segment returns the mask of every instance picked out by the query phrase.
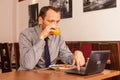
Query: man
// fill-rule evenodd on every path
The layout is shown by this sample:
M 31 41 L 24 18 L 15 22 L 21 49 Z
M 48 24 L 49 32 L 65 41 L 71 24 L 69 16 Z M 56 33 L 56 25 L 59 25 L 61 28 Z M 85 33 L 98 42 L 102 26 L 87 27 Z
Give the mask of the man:
M 44 47 L 45 45 L 45 39 L 48 38 L 48 43 L 50 55 L 50 65 L 52 65 L 56 63 L 56 58 L 59 56 L 62 61 L 66 64 L 70 64 L 77 65 L 78 70 L 80 70 L 80 66 L 84 65 L 85 61 L 83 55 L 80 51 L 75 51 L 75 52 L 73 55 L 71 52 L 65 43 L 65 42 L 61 36 L 62 35 L 54 35 L 53 33 L 57 28 L 58 30 L 58 24 L 60 20 L 60 11 L 53 7 L 49 6 L 45 6 L 40 10 L 39 19 L 39 26 L 36 26 L 32 28 L 29 28 L 23 31 L 20 35 L 19 41 L 20 49 L 20 66 L 19 70 L 28 70 L 38 68 L 45 68 L 45 57 L 44 59 L 45 53 Z

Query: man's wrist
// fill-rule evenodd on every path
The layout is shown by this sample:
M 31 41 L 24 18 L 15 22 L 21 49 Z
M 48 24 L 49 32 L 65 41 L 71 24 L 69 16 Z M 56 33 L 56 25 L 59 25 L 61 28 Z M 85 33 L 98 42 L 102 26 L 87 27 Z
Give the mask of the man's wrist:
M 40 36 L 39 39 L 44 40 L 44 37 L 42 36 Z

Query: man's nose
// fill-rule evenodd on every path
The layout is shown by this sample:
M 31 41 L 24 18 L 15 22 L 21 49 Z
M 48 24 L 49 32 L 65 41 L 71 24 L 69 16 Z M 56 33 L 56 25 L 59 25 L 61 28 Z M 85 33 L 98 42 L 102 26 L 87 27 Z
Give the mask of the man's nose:
M 55 25 L 54 26 L 56 29 L 58 27 L 58 23 L 55 22 L 51 25 Z

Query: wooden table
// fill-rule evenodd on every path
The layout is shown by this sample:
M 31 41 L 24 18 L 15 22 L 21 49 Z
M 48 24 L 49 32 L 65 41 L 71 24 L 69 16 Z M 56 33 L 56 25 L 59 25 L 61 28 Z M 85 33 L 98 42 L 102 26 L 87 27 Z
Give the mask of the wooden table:
M 101 73 L 96 74 L 87 76 L 81 76 L 77 75 L 69 74 L 64 73 L 64 71 L 48 70 L 44 69 L 37 69 L 39 70 L 24 71 L 19 71 L 11 72 L 0 74 L 0 80 L 101 80 L 112 77 L 120 75 L 120 71 L 110 70 L 105 70 Z

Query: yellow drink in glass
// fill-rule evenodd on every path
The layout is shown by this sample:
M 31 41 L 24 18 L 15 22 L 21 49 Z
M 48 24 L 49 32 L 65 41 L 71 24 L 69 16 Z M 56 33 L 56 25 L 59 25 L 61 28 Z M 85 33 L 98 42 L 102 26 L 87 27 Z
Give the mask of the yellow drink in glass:
M 53 34 L 55 35 L 59 35 L 60 34 L 60 30 L 58 29 L 56 29 Z

